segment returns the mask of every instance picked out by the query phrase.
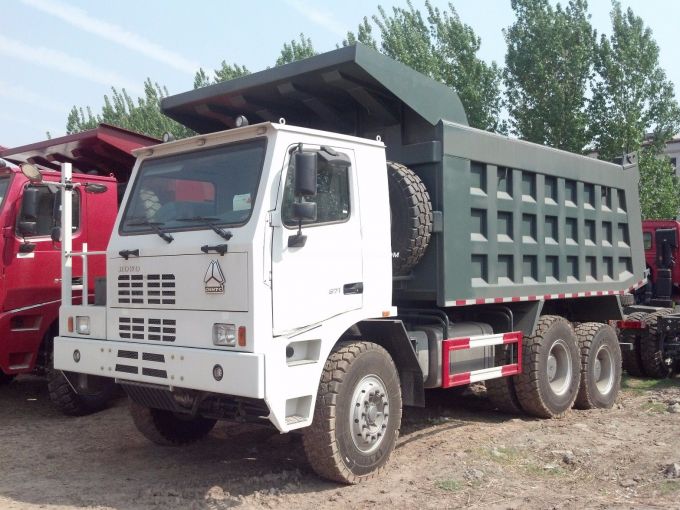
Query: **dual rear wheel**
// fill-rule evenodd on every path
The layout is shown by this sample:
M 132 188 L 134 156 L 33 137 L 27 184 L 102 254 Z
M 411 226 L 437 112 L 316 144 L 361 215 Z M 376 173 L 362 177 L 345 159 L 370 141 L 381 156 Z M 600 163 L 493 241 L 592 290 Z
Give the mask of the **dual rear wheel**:
M 564 317 L 546 315 L 540 319 L 534 335 L 523 339 L 523 373 L 515 377 L 487 381 L 487 394 L 494 405 L 503 411 L 514 413 L 525 412 L 536 417 L 547 418 L 561 417 L 573 407 L 581 409 L 600 408 L 611 408 L 615 402 L 619 389 L 621 373 L 621 353 L 615 331 L 608 325 L 594 322 L 578 324 L 575 329 Z

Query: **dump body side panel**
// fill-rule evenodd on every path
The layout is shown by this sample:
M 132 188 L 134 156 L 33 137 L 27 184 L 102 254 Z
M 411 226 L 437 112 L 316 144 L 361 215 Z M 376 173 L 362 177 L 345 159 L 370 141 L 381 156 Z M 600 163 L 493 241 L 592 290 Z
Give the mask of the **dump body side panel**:
M 443 230 L 435 238 L 430 255 L 416 270 L 413 279 L 398 293 L 403 299 L 424 297 L 433 283 L 437 284 L 436 299 L 439 306 L 453 306 L 506 298 L 548 299 L 624 291 L 641 283 L 644 278 L 644 263 L 639 200 L 637 186 L 639 175 L 636 166 L 627 168 L 443 121 L 440 126 L 443 151 L 442 162 L 433 166 L 439 175 L 429 175 L 419 166 L 416 171 L 426 180 L 435 182 L 430 188 L 434 209 L 442 212 Z

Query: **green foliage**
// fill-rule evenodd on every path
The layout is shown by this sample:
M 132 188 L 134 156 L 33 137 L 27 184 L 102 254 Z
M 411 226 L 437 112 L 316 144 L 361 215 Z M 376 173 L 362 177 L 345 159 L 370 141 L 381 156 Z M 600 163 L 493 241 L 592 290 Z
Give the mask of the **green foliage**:
M 613 32 L 609 38 L 602 36 L 596 51 L 595 68 L 597 75 L 593 88 L 593 97 L 589 109 L 591 130 L 594 146 L 600 158 L 610 160 L 625 153 L 637 151 L 641 147 L 646 133 L 653 132 L 652 144 L 659 148 L 680 129 L 680 110 L 674 96 L 673 86 L 658 63 L 659 50 L 650 30 L 630 8 L 624 13 L 619 2 L 614 2 L 611 15 Z
M 194 89 L 201 88 L 213 84 L 229 80 L 250 74 L 250 71 L 245 66 L 234 63 L 235 64 L 228 64 L 223 60 L 219 69 L 214 70 L 213 76 L 212 80 L 205 71 L 201 68 L 196 72 L 194 80 Z
M 377 50 L 377 43 L 373 36 L 372 31 L 373 29 L 367 17 L 364 17 L 358 28 L 357 35 L 350 31 L 347 34 L 347 39 L 343 40 L 342 46 L 349 46 L 357 43 L 358 42 Z
M 644 148 L 641 152 L 639 160 L 640 180 L 639 186 L 641 211 L 643 219 L 673 219 L 677 217 L 680 211 L 680 183 L 668 158 L 659 154 L 654 146 Z
M 371 17 L 380 35 L 380 44 L 373 38 L 371 25 L 365 17 L 358 29 L 357 37 L 350 31 L 343 45 L 361 42 L 456 90 L 464 107 L 471 126 L 494 131 L 503 131 L 499 120 L 502 106 L 502 99 L 500 91 L 500 71 L 495 63 L 489 65 L 477 57 L 481 42 L 470 26 L 462 23 L 453 5 L 449 4 L 446 12 L 433 7 L 429 1 L 425 1 L 426 17 L 408 0 L 407 7 L 393 7 L 390 14 L 382 6 L 378 6 L 378 14 Z
M 511 5 L 517 19 L 504 33 L 508 47 L 506 57 L 506 68 L 503 73 L 512 133 L 526 140 L 574 152 L 581 152 L 588 142 L 586 102 L 586 90 L 592 74 L 593 52 L 596 42 L 595 33 L 590 23 L 586 0 L 570 0 L 565 9 L 558 3 L 554 9 L 549 0 L 512 0 Z
M 104 105 L 100 114 L 93 114 L 90 107 L 83 108 L 73 107 L 68 116 L 67 123 L 67 133 L 71 134 L 96 127 L 100 123 L 106 123 L 159 138 L 166 132 L 170 132 L 177 138 L 189 136 L 194 132 L 163 115 L 160 111 L 160 100 L 168 95 L 167 89 L 147 79 L 144 84 L 145 97 L 139 98 L 135 102 L 125 89 L 118 90 L 112 87 L 112 96 L 104 95 Z
M 276 66 L 280 66 L 289 63 L 316 55 L 317 53 L 314 49 L 310 38 L 306 38 L 302 32 L 299 36 L 299 41 L 291 40 L 290 43 L 284 43 L 283 47 L 279 56 L 276 61 Z

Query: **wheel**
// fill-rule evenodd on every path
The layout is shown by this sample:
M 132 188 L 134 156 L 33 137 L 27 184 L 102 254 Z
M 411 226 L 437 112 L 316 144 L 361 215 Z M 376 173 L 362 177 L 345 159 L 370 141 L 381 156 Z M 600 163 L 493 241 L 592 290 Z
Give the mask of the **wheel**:
M 524 414 L 516 394 L 513 381 L 511 377 L 500 377 L 502 378 L 492 379 L 485 381 L 487 396 L 493 407 L 504 413 L 511 414 Z
M 500 378 L 492 379 L 485 381 L 487 396 L 493 407 L 504 413 L 511 414 L 524 414 L 523 410 L 517 397 L 513 377 L 502 377 Z M 507 363 L 505 351 L 501 346 L 497 346 L 495 353 L 495 365 L 499 366 Z
M 0 385 L 3 385 L 8 384 L 15 378 L 15 374 L 5 374 L 1 369 L 0 371 Z
M 671 309 L 663 309 L 646 315 L 643 319 L 647 325 L 647 330 L 645 334 L 641 335 L 640 346 L 641 363 L 645 373 L 648 377 L 657 378 L 665 378 L 670 376 L 672 372 L 671 367 L 667 365 L 663 357 L 658 336 L 658 330 L 657 326 L 659 317 L 667 315 L 674 311 Z
M 624 349 L 621 351 L 622 355 L 622 365 L 624 370 L 630 375 L 636 377 L 645 377 L 646 375 L 642 365 L 641 354 L 641 336 L 645 333 L 644 330 L 624 330 L 619 332 L 619 336 L 622 342 L 632 344 L 632 349 Z M 625 320 L 642 321 L 647 314 L 646 312 L 635 312 L 625 317 Z
M 614 405 L 620 389 L 621 369 L 621 351 L 615 331 L 611 326 L 600 323 L 591 322 L 580 324 L 575 330 L 581 354 L 581 372 L 579 389 L 574 406 L 579 409 L 610 408 Z
M 522 358 L 523 362 L 523 372 L 515 378 L 515 388 L 520 405 L 528 413 L 537 417 L 548 418 L 563 416 L 572 406 L 578 392 L 580 369 L 580 357 L 575 334 L 570 324 L 563 317 L 546 315 L 540 318 L 535 334 L 529 337 L 524 337 Z
M 387 165 L 391 220 L 391 236 L 393 275 L 398 276 L 409 274 L 412 269 L 420 260 L 424 254 L 430 241 L 432 226 L 432 207 L 429 195 L 422 180 L 410 169 L 403 165 L 388 161 Z
M 342 342 L 335 346 L 325 364 L 319 385 L 312 425 L 304 430 L 303 441 L 305 452 L 311 466 L 321 477 L 347 484 L 357 483 L 375 476 L 385 465 L 395 446 L 400 427 L 402 403 L 399 378 L 394 362 L 386 350 L 374 342 Z
M 63 414 L 71 416 L 80 416 L 99 411 L 105 408 L 116 394 L 117 388 L 113 379 L 90 376 L 86 376 L 97 383 L 97 389 L 91 394 L 77 394 L 62 371 L 53 368 L 52 356 L 50 353 L 46 374 L 50 399 Z M 78 374 L 72 373 L 71 380 L 77 379 Z
M 177 446 L 191 443 L 203 438 L 214 428 L 217 420 L 200 417 L 190 417 L 164 410 L 149 408 L 130 399 L 129 404 L 130 413 L 136 427 L 147 439 L 161 446 Z

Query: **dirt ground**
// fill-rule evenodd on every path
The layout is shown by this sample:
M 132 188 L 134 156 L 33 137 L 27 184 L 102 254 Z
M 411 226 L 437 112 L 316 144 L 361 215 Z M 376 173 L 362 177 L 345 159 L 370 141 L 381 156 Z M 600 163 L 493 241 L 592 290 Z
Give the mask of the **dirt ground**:
M 668 412 L 680 399 L 680 378 L 668 381 L 624 380 L 624 389 L 614 410 L 574 411 L 562 420 L 540 420 L 504 415 L 490 410 L 482 391 L 466 395 L 437 392 L 429 394 L 427 409 L 406 409 L 399 443 L 382 478 L 357 486 L 342 486 L 320 480 L 307 465 L 298 435 L 280 435 L 267 428 L 220 423 L 207 439 L 185 448 L 162 448 L 149 443 L 134 429 L 123 398 L 102 413 L 80 418 L 62 417 L 49 403 L 44 380 L 24 376 L 0 389 L 0 508 L 5 509 L 148 509 L 299 508 L 473 508 L 508 509 L 615 508 L 680 508 L 680 479 L 663 472 L 670 465 L 680 462 L 680 413 Z

